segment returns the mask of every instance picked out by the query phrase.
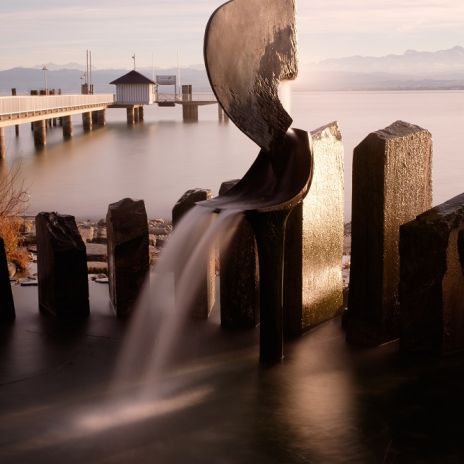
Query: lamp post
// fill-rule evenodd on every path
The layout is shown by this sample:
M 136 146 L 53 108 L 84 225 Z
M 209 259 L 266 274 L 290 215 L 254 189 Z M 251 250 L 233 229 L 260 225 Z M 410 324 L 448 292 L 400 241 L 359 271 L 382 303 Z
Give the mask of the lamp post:
M 45 64 L 42 69 L 44 77 L 44 81 L 45 95 L 48 95 L 48 90 L 47 75 L 48 69 Z

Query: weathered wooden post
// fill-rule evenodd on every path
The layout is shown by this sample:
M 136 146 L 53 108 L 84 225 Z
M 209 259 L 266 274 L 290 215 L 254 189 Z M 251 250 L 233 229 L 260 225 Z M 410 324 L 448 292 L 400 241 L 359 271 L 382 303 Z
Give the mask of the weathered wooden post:
M 4 242 L 2 238 L 0 238 L 0 323 L 12 322 L 15 318 L 15 309 L 9 276 L 8 265 Z
M 129 125 L 133 125 L 135 122 L 135 113 L 134 106 L 129 106 L 131 107 L 127 107 L 127 124 Z
M 221 326 L 228 329 L 244 329 L 256 327 L 259 323 L 259 282 L 258 259 L 255 239 L 252 227 L 247 221 L 242 221 L 238 227 L 235 234 L 226 250 L 221 251 L 220 258 L 220 300 Z M 240 180 L 226 181 L 220 186 L 219 195 L 223 195 L 233 187 Z
M 198 318 L 208 318 L 213 308 L 215 301 L 215 257 L 214 246 L 212 246 L 211 251 L 203 268 L 198 270 L 198 273 L 204 274 L 204 278 L 192 305 L 192 315 Z M 193 189 L 187 191 L 178 201 L 175 205 L 172 211 L 172 218 L 173 226 L 176 226 L 184 215 L 194 207 L 197 202 L 206 200 L 212 198 L 212 191 L 203 189 Z
M 15 134 L 17 138 L 19 135 L 19 125 L 15 125 Z M 16 96 L 17 95 L 17 91 L 16 88 L 12 88 L 11 91 L 12 96 Z
M 400 324 L 398 285 L 400 280 L 399 239 L 400 226 L 413 219 L 419 214 L 429 209 L 432 201 L 432 138 L 429 132 L 417 126 L 398 121 L 385 129 L 372 133 L 355 148 L 353 163 L 352 239 L 351 264 L 348 311 L 345 318 L 348 341 L 373 346 L 398 337 Z
M 342 268 L 344 229 L 344 153 L 341 135 L 338 124 L 334 122 L 312 132 L 313 156 L 314 161 L 313 176 L 310 191 L 303 201 L 293 209 L 287 221 L 284 274 L 284 315 L 286 335 L 290 337 L 299 336 L 305 331 L 341 313 L 343 309 L 343 285 Z
M 82 113 L 83 129 L 87 132 L 91 131 L 93 127 L 93 113 L 89 112 L 85 112 L 87 113 Z
M 120 317 L 128 316 L 134 309 L 136 302 L 149 271 L 149 238 L 147 214 L 143 200 L 136 201 L 126 198 L 118 202 L 109 205 L 106 220 L 107 225 L 108 269 L 111 302 L 116 313 Z
M 39 306 L 41 311 L 65 319 L 77 319 L 87 317 L 89 313 L 89 297 L 86 248 L 79 233 L 75 220 L 73 216 L 42 212 L 36 216 L 36 222 L 38 261 L 37 266 L 38 274 Z
M 402 226 L 400 234 L 401 277 L 400 286 L 401 336 L 401 347 L 403 351 L 418 352 L 422 351 L 437 354 L 448 354 L 464 350 L 464 193 L 420 215 L 414 220 Z
M 106 125 L 106 114 L 105 110 L 101 110 L 97 112 L 97 122 L 98 126 L 102 127 Z
M 46 133 L 46 122 L 45 120 L 42 120 L 34 122 L 34 142 L 35 146 L 39 148 L 45 146 L 47 142 Z
M 198 106 L 196 103 L 190 102 L 186 102 L 182 104 L 183 112 L 183 121 L 186 122 L 198 122 Z
M 6 146 L 6 142 L 5 129 L 2 127 L 0 127 L 0 159 L 4 159 L 6 156 L 6 150 L 7 152 Z
M 61 119 L 63 131 L 63 136 L 65 139 L 70 138 L 72 137 L 73 133 L 72 119 L 71 116 L 63 116 Z

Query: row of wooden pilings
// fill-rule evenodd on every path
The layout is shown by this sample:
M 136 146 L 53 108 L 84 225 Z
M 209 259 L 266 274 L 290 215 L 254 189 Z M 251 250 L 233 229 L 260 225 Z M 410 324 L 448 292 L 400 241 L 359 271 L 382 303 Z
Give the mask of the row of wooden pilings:
M 45 119 L 31 123 L 31 125 L 34 135 L 34 143 L 36 147 L 44 147 L 47 143 L 47 128 L 55 127 L 58 125 L 62 127 L 63 132 L 63 136 L 66 140 L 73 136 L 73 131 L 72 116 L 62 116 L 64 117 Z M 103 127 L 106 123 L 105 110 L 97 110 L 99 111 L 87 112 L 82 113 L 83 130 L 87 132 L 91 131 L 97 127 Z

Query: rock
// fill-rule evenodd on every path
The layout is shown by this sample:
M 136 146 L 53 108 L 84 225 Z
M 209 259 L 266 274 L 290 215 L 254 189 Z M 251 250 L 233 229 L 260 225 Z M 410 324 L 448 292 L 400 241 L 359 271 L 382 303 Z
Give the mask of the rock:
M 221 252 L 218 265 L 220 277 L 220 300 L 221 322 L 222 327 L 229 329 L 244 329 L 256 327 L 259 322 L 259 277 L 256 245 L 253 230 L 248 222 L 243 221 L 239 226 L 227 249 Z M 223 195 L 233 187 L 240 180 L 224 181 L 219 190 L 219 195 Z
M 197 271 L 203 274 L 202 283 L 195 298 L 193 300 L 191 313 L 195 317 L 205 319 L 209 317 L 215 302 L 216 285 L 215 284 L 215 251 L 213 246 L 204 266 Z M 182 217 L 194 207 L 197 202 L 212 198 L 212 191 L 203 189 L 194 189 L 186 192 L 175 205 L 172 212 L 172 222 L 175 228 Z
M 401 227 L 400 239 L 401 272 L 400 289 L 401 331 L 401 350 L 411 352 L 428 352 L 436 354 L 449 354 L 464 350 L 464 193 L 441 205 L 437 206 Z
M 38 246 L 38 261 L 37 265 L 39 292 L 39 306 L 41 311 L 65 319 L 72 319 L 88 317 L 89 311 L 89 298 L 86 256 L 86 249 L 78 230 L 73 216 L 42 212 L 36 216 L 36 222 Z
M 353 168 L 352 237 L 350 280 L 348 310 L 344 320 L 348 341 L 358 344 L 373 346 L 399 337 L 400 324 L 398 287 L 400 279 L 399 236 L 400 227 L 431 207 L 432 197 L 432 138 L 429 132 L 417 126 L 399 121 L 387 128 L 370 134 L 354 151 Z
M 11 288 L 8 265 L 7 260 L 3 238 L 0 238 L 0 323 L 12 322 L 15 318 L 15 307 Z
M 135 201 L 127 198 L 109 206 L 106 220 L 108 233 L 108 270 L 110 289 L 110 298 L 113 306 L 118 316 L 123 317 L 128 315 L 132 312 L 149 270 L 149 254 L 148 223 L 144 200 Z
M 106 245 L 98 243 L 86 243 L 85 245 L 86 249 L 87 261 L 102 262 L 107 262 L 108 258 L 108 250 Z
M 343 286 L 342 267 L 344 228 L 344 154 L 341 134 L 337 123 L 331 123 L 312 132 L 314 165 L 313 178 L 308 194 L 303 201 L 293 209 L 287 221 L 284 264 L 284 326 L 287 337 L 295 337 L 323 322 L 335 317 L 343 311 Z

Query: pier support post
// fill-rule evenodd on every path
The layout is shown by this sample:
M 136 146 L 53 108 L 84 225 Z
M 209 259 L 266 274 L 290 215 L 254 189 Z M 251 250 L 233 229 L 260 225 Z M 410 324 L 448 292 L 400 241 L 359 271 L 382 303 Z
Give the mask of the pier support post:
M 352 246 L 348 311 L 344 320 L 348 341 L 358 344 L 373 346 L 398 338 L 400 326 L 399 296 L 400 268 L 399 246 L 400 226 L 410 221 L 431 207 L 432 199 L 432 136 L 427 130 L 398 120 L 387 128 L 370 134 L 355 148 L 353 161 Z
M 82 114 L 83 127 L 84 131 L 88 132 L 92 130 L 93 126 L 94 119 L 93 117 L 93 113 L 89 112 Z
M 34 143 L 37 148 L 42 147 L 46 145 L 46 129 L 47 121 L 45 120 L 40 120 L 42 121 L 38 121 L 34 122 Z
M 186 122 L 198 122 L 198 105 L 194 103 L 185 103 L 182 105 L 183 109 L 183 121 Z
M 144 107 L 142 106 L 140 106 L 138 110 L 138 116 L 139 122 L 143 122 L 144 120 Z
M 220 104 L 218 104 L 218 118 L 219 122 L 223 123 L 223 117 L 224 113 L 222 108 Z
M 5 130 L 2 126 L 2 128 L 0 128 L 0 159 L 4 159 L 6 156 L 6 151 L 5 134 Z
M 94 111 L 92 112 L 91 113 L 91 117 L 93 126 L 95 126 L 95 127 L 99 125 L 98 122 L 98 111 Z
M 127 110 L 127 124 L 129 125 L 133 125 L 135 121 L 135 112 L 134 107 L 128 107 Z
M 97 122 L 98 126 L 102 127 L 106 125 L 106 117 L 105 110 L 101 110 L 97 112 Z
M 62 119 L 63 133 L 64 138 L 71 138 L 73 134 L 72 120 L 71 116 L 65 116 L 60 119 Z
M 343 289 L 342 266 L 344 235 L 344 153 L 338 124 L 334 122 L 312 132 L 314 165 L 313 178 L 309 193 L 304 200 L 293 209 L 287 221 L 286 232 L 284 276 L 284 311 L 285 333 L 288 338 L 296 337 L 319 324 L 340 314 L 343 309 Z
M 134 123 L 138 123 L 139 121 L 139 107 L 135 107 L 134 110 Z

